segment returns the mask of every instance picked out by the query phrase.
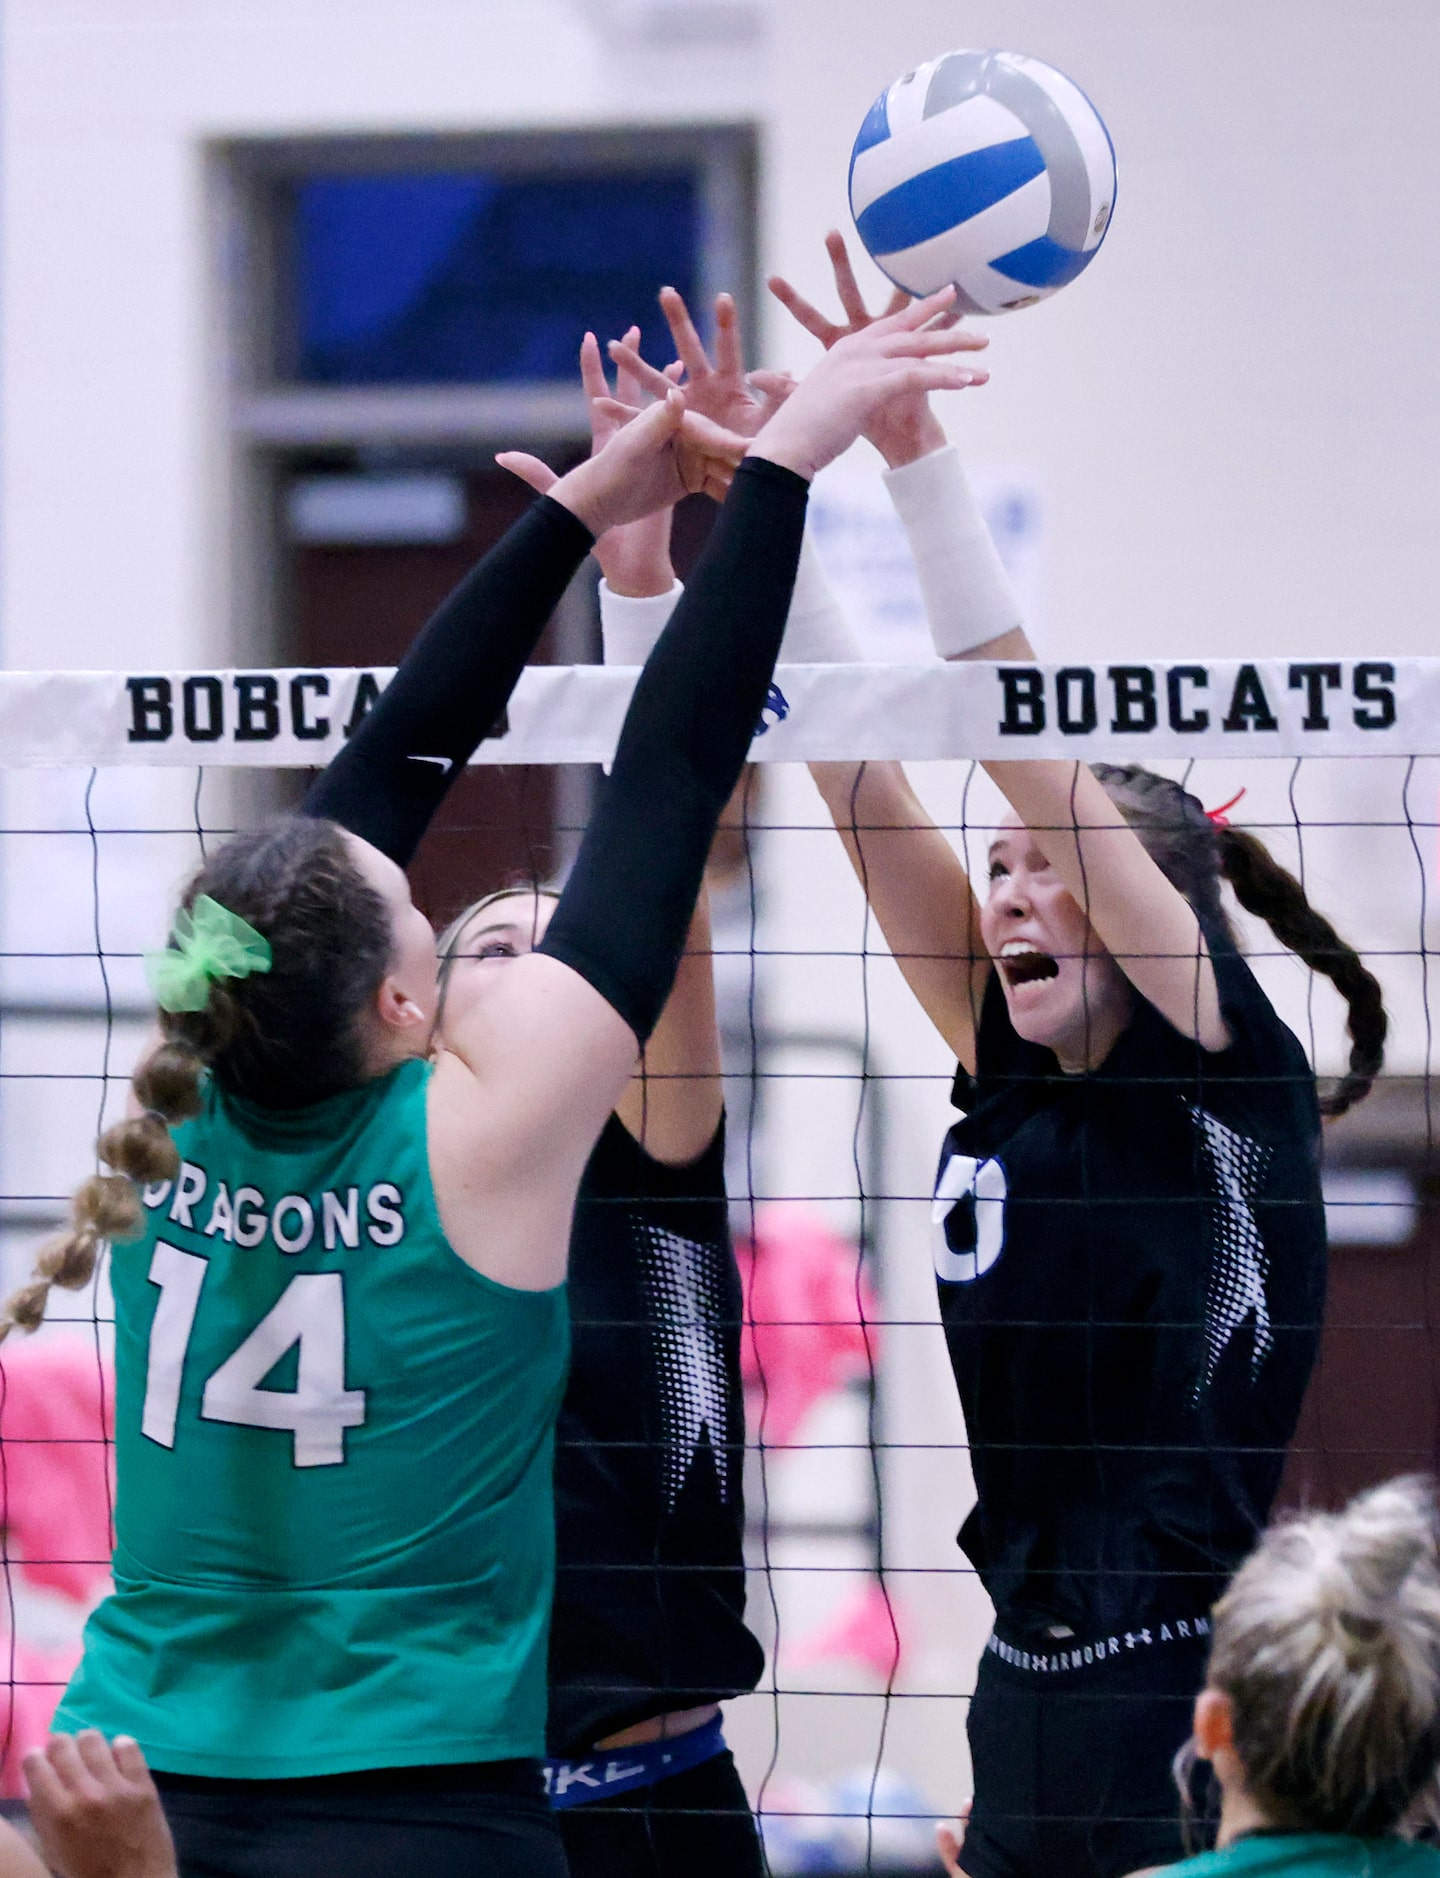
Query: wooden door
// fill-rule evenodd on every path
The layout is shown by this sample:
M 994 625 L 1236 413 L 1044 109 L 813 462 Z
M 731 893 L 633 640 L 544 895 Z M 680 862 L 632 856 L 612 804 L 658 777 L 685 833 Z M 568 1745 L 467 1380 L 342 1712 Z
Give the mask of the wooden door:
M 443 545 L 292 545 L 290 575 L 292 658 L 310 666 L 395 665 L 438 604 L 529 505 L 533 494 L 514 477 L 496 468 L 466 471 L 467 521 L 463 537 Z M 439 924 L 481 893 L 521 879 L 546 880 L 554 873 L 563 832 L 556 825 L 562 796 L 553 767 L 483 766 L 471 769 L 453 788 L 410 869 L 415 901 Z M 540 665 L 555 661 L 558 636 L 553 618 L 531 660 Z M 582 659 L 592 655 L 588 643 L 578 651 Z
M 1321 1351 L 1288 1462 L 1280 1498 L 1282 1506 L 1339 1508 L 1359 1490 L 1405 1473 L 1440 1473 L 1440 1179 L 1433 1174 L 1419 1177 L 1415 1230 L 1403 1245 L 1346 1244 L 1332 1247 L 1328 1298 Z

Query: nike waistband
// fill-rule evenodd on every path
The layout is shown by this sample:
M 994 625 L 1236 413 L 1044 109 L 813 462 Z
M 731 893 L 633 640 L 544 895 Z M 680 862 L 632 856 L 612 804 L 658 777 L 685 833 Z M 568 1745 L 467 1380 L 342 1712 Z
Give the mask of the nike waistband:
M 725 1751 L 722 1715 L 682 1735 L 596 1753 L 595 1757 L 577 1760 L 548 1760 L 541 1763 L 547 1792 L 552 1809 L 570 1808 L 647 1786 L 689 1770 Z

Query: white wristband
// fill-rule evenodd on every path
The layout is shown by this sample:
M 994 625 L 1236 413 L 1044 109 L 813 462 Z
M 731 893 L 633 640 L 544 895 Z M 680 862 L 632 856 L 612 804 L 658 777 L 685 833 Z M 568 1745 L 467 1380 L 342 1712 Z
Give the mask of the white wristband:
M 800 664 L 860 663 L 866 658 L 831 589 L 808 527 L 803 536 L 789 614 L 778 662 Z
M 956 448 L 947 446 L 900 468 L 885 471 L 885 482 L 908 536 L 934 644 L 941 658 L 954 659 L 1022 624 L 1019 603 L 966 478 Z
M 804 534 L 780 659 L 782 663 L 862 663 L 865 656 L 839 607 L 808 531 Z M 621 666 L 643 665 L 679 601 L 684 586 L 677 580 L 664 595 L 641 597 L 618 595 L 603 578 L 599 585 L 601 629 L 605 664 Z
M 675 608 L 683 591 L 682 585 L 677 579 L 667 593 L 653 596 L 635 597 L 618 594 L 602 578 L 599 588 L 601 630 L 604 664 L 611 666 L 643 666 Z

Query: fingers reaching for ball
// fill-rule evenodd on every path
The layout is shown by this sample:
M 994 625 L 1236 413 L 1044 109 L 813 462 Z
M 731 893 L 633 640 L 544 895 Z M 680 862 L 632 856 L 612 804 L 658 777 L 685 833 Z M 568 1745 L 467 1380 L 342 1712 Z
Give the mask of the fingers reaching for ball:
M 954 291 L 948 288 L 878 318 L 836 340 L 761 431 L 752 450 L 809 477 L 848 447 L 859 433 L 871 434 L 893 405 L 908 406 L 911 413 L 906 422 L 920 454 L 945 442 L 923 402 L 933 390 L 961 389 L 987 381 L 988 374 L 965 356 L 977 349 L 975 336 L 957 329 L 943 330 L 933 322 L 953 304 Z M 928 426 L 933 426 L 938 442 L 930 441 Z
M 868 322 L 871 317 L 854 273 L 844 239 L 838 230 L 831 229 L 827 234 L 825 244 L 832 266 L 836 287 L 842 306 L 852 326 L 856 328 Z M 894 312 L 901 310 L 911 297 L 896 288 L 887 311 Z
M 507 451 L 496 454 L 495 461 L 499 467 L 515 475 L 538 493 L 547 494 L 560 480 L 559 473 L 552 469 L 540 459 L 526 452 Z
M 843 235 L 833 228 L 826 236 L 826 249 L 831 261 L 837 293 L 847 320 L 843 325 L 827 317 L 782 276 L 772 276 L 767 283 L 772 294 L 800 324 L 828 349 L 841 339 L 894 316 L 912 306 L 912 296 L 899 287 L 893 290 L 883 311 L 871 313 L 855 275 Z M 950 287 L 951 301 L 929 317 L 942 328 L 955 326 L 964 315 L 954 303 L 954 289 Z M 984 336 L 971 332 L 968 336 L 972 349 L 982 349 L 988 342 Z
M 887 312 L 872 318 L 865 310 L 842 237 L 832 231 L 830 253 L 849 326 L 838 329 L 786 287 L 798 315 L 827 345 L 826 360 L 803 386 L 781 373 L 746 374 L 736 304 L 728 293 L 717 296 L 713 361 L 682 296 L 672 288 L 661 290 L 660 303 L 679 357 L 663 371 L 642 357 L 635 325 L 607 347 L 618 374 L 612 396 L 596 335 L 584 335 L 579 362 L 592 434 L 592 457 L 563 478 L 535 455 L 505 452 L 496 461 L 538 491 L 569 507 L 597 536 L 656 514 L 692 492 L 722 498 L 749 439 L 764 437 L 763 453 L 809 477 L 865 430 L 891 461 L 908 461 L 945 441 L 926 404 L 930 392 L 984 383 L 989 374 L 961 359 L 985 346 L 985 338 L 946 323 L 956 295 L 949 287 L 920 300 L 894 294 Z
M 831 263 L 837 294 L 846 318 L 846 324 L 837 323 L 826 316 L 781 275 L 772 276 L 767 283 L 770 292 L 800 324 L 828 349 L 841 338 L 874 322 L 903 310 L 910 302 L 911 296 L 902 289 L 894 288 L 882 313 L 875 314 L 869 310 L 855 275 L 844 238 L 838 230 L 832 228 L 825 237 L 825 246 Z M 960 316 L 952 311 L 946 317 L 953 321 Z
M 989 343 L 983 335 L 961 328 L 953 288 L 915 303 L 903 289 L 894 289 L 883 312 L 871 313 L 857 281 L 845 240 L 834 228 L 826 236 L 826 247 L 845 320 L 844 325 L 828 317 L 783 277 L 774 276 L 768 284 L 773 295 L 828 352 L 858 334 L 886 327 L 899 320 L 904 331 L 954 332 L 954 351 L 979 351 Z M 862 434 L 878 449 L 891 468 L 898 468 L 945 446 L 947 438 L 928 401 L 931 389 L 961 389 L 984 383 L 989 374 L 976 372 L 960 379 L 918 378 L 904 394 L 895 389 L 869 416 Z M 915 347 L 916 355 L 934 356 L 937 349 L 927 344 Z
M 733 296 L 722 292 L 715 301 L 714 359 L 709 355 L 682 296 L 669 286 L 660 292 L 660 305 L 669 326 L 683 376 L 681 387 L 687 408 L 742 436 L 755 436 L 771 412 L 764 396 L 746 375 L 738 312 Z M 611 341 L 609 352 L 618 369 L 631 373 L 651 395 L 661 396 L 664 375 L 640 356 L 637 333 L 632 332 L 622 341 Z

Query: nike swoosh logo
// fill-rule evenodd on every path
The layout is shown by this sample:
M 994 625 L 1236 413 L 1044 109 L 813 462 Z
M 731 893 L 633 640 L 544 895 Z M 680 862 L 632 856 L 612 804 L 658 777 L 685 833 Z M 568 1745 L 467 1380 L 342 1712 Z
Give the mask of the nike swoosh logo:
M 420 755 L 411 754 L 407 760 L 439 766 L 443 773 L 448 773 L 454 766 L 454 760 L 442 756 Z

